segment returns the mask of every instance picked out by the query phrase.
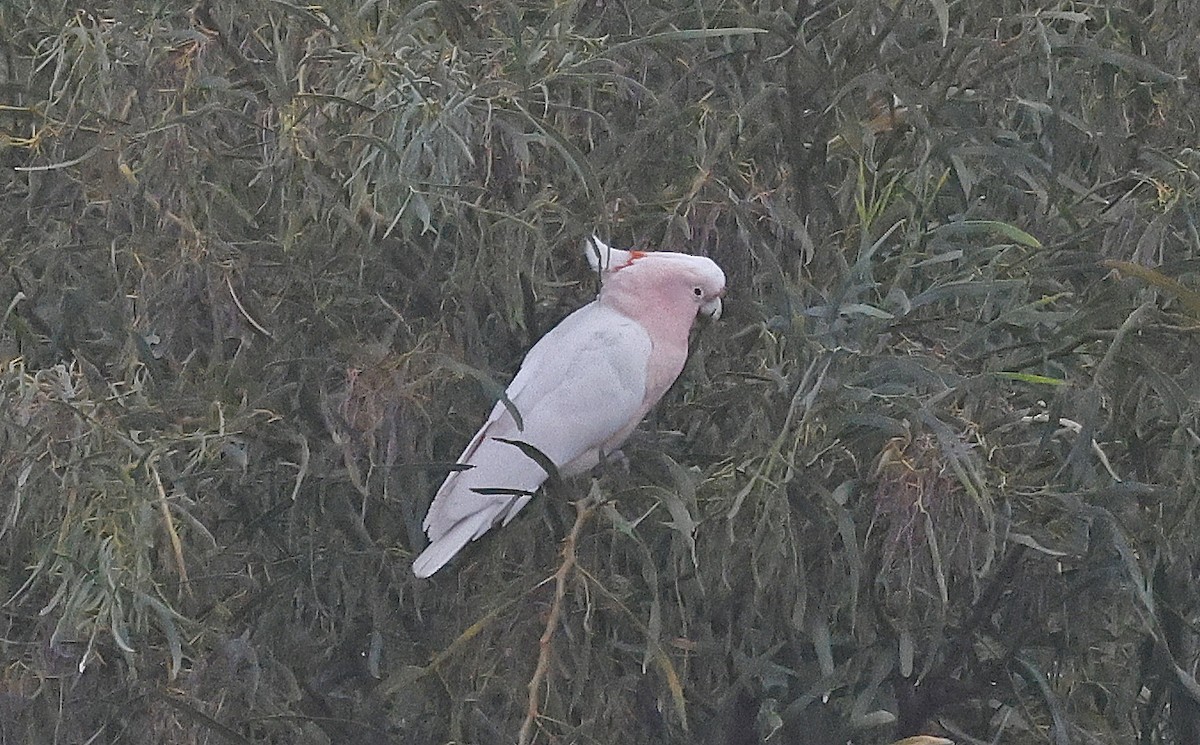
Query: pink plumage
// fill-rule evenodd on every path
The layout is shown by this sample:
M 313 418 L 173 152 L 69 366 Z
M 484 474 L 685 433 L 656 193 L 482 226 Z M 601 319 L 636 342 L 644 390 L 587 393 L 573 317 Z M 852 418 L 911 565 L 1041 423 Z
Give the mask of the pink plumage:
M 726 280 L 722 271 L 711 259 L 672 252 L 643 252 L 612 249 L 595 237 L 585 248 L 593 269 L 600 273 L 602 286 L 597 299 L 568 316 L 533 345 L 505 394 L 522 419 L 520 427 L 504 402 L 498 402 L 457 461 L 472 468 L 452 472 L 437 491 L 423 524 L 431 544 L 414 560 L 413 571 L 419 577 L 429 577 L 472 541 L 498 523 L 506 524 L 525 506 L 548 475 L 543 467 L 519 447 L 503 440 L 527 442 L 551 460 L 563 477 L 586 472 L 619 447 L 680 374 L 687 357 L 689 331 L 699 312 L 719 318 Z

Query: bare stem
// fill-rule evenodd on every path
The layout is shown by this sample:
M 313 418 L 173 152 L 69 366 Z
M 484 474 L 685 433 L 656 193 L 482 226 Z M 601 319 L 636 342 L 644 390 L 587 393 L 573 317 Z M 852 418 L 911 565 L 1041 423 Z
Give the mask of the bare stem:
M 542 687 L 548 677 L 552 638 L 560 620 L 567 582 L 576 563 L 576 544 L 582 528 L 595 509 L 597 501 L 589 497 L 575 502 L 577 518 L 570 532 L 563 542 L 562 551 L 563 561 L 555 575 L 555 592 L 549 616 L 539 643 L 539 658 L 533 675 L 528 685 L 529 696 L 527 714 L 519 733 L 519 745 L 531 745 L 534 734 L 534 726 L 539 714 Z

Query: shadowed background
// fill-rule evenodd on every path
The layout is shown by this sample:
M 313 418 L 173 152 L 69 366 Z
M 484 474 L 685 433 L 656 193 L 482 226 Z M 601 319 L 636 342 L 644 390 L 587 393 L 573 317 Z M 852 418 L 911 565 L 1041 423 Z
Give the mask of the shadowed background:
M 283 2 L 6 2 L 0 8 L 0 740 L 4 742 L 478 743 L 541 742 L 874 744 L 928 731 L 969 743 L 1200 743 L 1197 463 L 1200 441 L 1197 95 L 1200 19 L 1188 2 L 879 1 L 781 2 Z M 730 277 L 723 320 L 698 331 L 682 378 L 625 447 L 631 466 L 554 487 L 428 582 L 410 575 L 427 501 L 532 342 L 596 291 L 580 247 L 593 230 L 620 246 L 710 255 Z M 594 492 L 608 499 L 580 529 L 565 568 L 559 545 L 577 519 L 571 502 Z

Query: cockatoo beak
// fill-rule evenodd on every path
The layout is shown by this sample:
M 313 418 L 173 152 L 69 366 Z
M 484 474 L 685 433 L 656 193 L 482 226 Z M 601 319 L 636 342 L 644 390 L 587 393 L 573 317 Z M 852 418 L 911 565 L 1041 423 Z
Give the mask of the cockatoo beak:
M 722 301 L 720 297 L 716 297 L 700 306 L 700 311 L 714 321 L 719 320 L 722 312 Z

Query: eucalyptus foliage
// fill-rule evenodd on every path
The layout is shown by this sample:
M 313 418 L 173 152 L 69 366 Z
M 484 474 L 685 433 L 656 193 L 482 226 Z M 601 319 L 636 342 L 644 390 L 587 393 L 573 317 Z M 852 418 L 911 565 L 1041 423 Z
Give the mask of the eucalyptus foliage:
M 1200 393 L 1197 105 L 1200 17 L 1187 1 L 831 0 L 824 2 L 367 2 L 6 0 L 0 7 L 0 532 L 4 672 L 0 739 L 31 742 L 884 743 L 925 732 L 967 743 L 1200 743 L 1200 516 L 1197 511 Z M 711 255 L 731 278 L 725 319 L 698 331 L 685 375 L 627 446 L 631 464 L 548 488 L 516 522 L 476 543 L 431 581 L 410 575 L 427 501 L 529 345 L 597 290 L 579 248 L 592 230 L 621 246 Z

